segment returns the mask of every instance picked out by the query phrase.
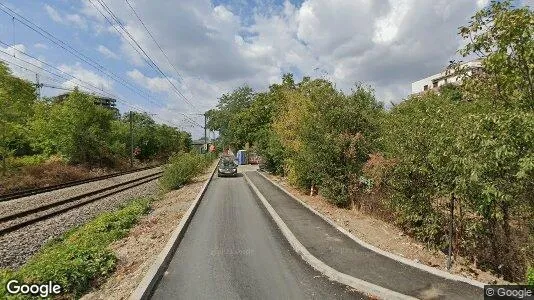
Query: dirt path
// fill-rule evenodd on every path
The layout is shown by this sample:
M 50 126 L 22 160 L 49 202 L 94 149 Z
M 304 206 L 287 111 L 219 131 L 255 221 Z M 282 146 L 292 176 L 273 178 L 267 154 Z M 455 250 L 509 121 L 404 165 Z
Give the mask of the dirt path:
M 166 243 L 174 229 L 179 223 L 183 215 L 188 209 L 203 185 L 204 181 L 208 179 L 215 165 L 214 163 L 206 172 L 199 176 L 191 183 L 177 190 L 167 193 L 153 203 L 151 213 L 141 219 L 137 225 L 131 229 L 128 236 L 112 244 L 111 247 L 118 258 L 117 269 L 98 289 L 94 290 L 82 297 L 82 299 L 127 299 L 131 292 L 135 289 Z
M 372 245 L 381 249 L 426 265 L 431 266 L 446 271 L 446 255 L 440 252 L 427 249 L 424 245 L 406 235 L 398 228 L 391 224 L 363 213 L 355 209 L 346 209 L 337 207 L 331 204 L 323 197 L 319 195 L 315 196 L 310 196 L 293 187 L 287 182 L 285 178 L 264 173 L 268 177 L 279 184 L 292 194 L 322 214 L 326 216 L 358 238 Z M 477 269 L 465 259 L 460 257 L 454 262 L 452 272 L 460 275 L 480 281 L 484 283 L 503 284 L 507 282 L 487 272 Z

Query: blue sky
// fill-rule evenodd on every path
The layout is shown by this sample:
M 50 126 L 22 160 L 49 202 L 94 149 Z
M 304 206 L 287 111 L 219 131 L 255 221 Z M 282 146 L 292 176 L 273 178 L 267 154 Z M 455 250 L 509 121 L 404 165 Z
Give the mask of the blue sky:
M 78 50 L 118 76 L 140 92 L 135 93 L 118 82 L 60 48 L 16 20 L 13 28 L 12 17 L 0 11 L 0 34 L 1 50 L 40 66 L 40 62 L 32 60 L 21 53 L 27 53 L 67 73 L 75 76 L 116 96 L 130 105 L 118 103 L 122 113 L 134 108 L 155 114 L 156 120 L 191 131 L 196 138 L 204 131 L 191 123 L 203 124 L 203 119 L 195 114 L 215 107 L 219 96 L 245 83 L 260 90 L 280 80 L 282 73 L 293 72 L 298 76 L 325 77 L 335 82 L 340 89 L 347 90 L 356 82 L 362 81 L 373 86 L 379 99 L 387 103 L 398 102 L 409 93 L 411 82 L 440 71 L 450 59 L 457 58 L 455 52 L 462 44 L 456 33 L 459 26 L 463 25 L 476 10 L 487 4 L 487 0 L 439 0 L 430 2 L 423 0 L 300 0 L 296 1 L 194 0 L 169 1 L 157 0 L 128 0 L 163 48 L 171 63 L 166 59 L 128 6 L 126 0 L 79 0 L 17 1 L 10 0 L 1 2 Z M 170 79 L 179 93 L 119 35 L 95 9 L 94 4 L 104 12 L 101 2 L 106 4 L 125 26 L 128 31 Z M 22 65 L 29 71 L 10 65 L 15 75 L 34 81 L 37 72 L 42 83 L 65 87 L 79 85 L 77 81 L 58 78 L 12 57 L 0 53 L 1 59 Z M 55 95 L 62 91 L 43 87 L 43 95 Z M 517 1 L 517 5 L 533 5 L 534 0 Z

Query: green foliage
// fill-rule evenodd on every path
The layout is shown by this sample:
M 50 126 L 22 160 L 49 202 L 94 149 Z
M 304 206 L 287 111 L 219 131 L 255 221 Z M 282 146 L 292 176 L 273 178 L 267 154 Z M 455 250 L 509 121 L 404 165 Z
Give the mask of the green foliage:
M 362 167 L 375 146 L 374 142 L 378 129 L 377 117 L 380 113 L 381 108 L 375 100 L 372 90 L 358 84 L 349 96 L 337 91 L 330 83 L 324 80 L 312 80 L 308 79 L 294 86 L 282 86 L 274 90 L 280 93 L 279 108 L 278 116 L 274 119 L 273 128 L 282 144 L 285 153 L 284 166 L 292 183 L 304 188 L 316 187 L 336 205 L 349 205 L 351 187 L 355 184 L 361 172 Z
M 12 76 L 6 66 L 0 63 L 0 156 L 3 173 L 7 170 L 9 157 L 19 157 L 23 156 L 46 157 L 57 154 L 64 157 L 68 162 L 76 164 L 102 165 L 113 166 L 120 160 L 125 160 L 129 158 L 131 142 L 129 113 L 120 118 L 115 111 L 95 104 L 94 97 L 77 90 L 62 98 L 52 98 L 41 101 L 36 101 L 34 86 L 30 83 Z M 165 125 L 156 124 L 148 114 L 133 113 L 134 133 L 134 147 L 140 150 L 136 158 L 142 160 L 166 158 L 179 151 L 189 151 L 191 146 L 190 134 Z M 14 158 L 12 167 L 24 166 L 32 163 L 29 158 L 23 159 Z
M 214 157 L 212 154 L 200 154 L 192 152 L 188 153 L 179 153 L 174 155 L 169 158 L 169 163 L 165 166 L 163 175 L 160 179 L 160 183 L 164 189 L 169 190 L 178 189 L 190 181 L 204 170 L 213 161 Z
M 33 113 L 33 104 L 35 101 L 35 88 L 31 83 L 15 77 L 11 75 L 8 69 L 4 64 L 0 62 L 0 159 L 2 159 L 2 172 L 5 173 L 6 169 L 6 158 L 12 155 L 17 149 L 26 143 L 28 131 L 27 124 Z
M 492 102 L 507 106 L 520 106 L 526 108 L 534 109 L 534 11 L 529 7 L 514 8 L 510 0 L 503 1 L 492 1 L 488 7 L 477 12 L 471 19 L 468 25 L 460 28 L 460 36 L 469 41 L 460 52 L 463 56 L 476 55 L 484 59 L 482 63 L 485 72 L 466 82 L 467 92 L 468 97 L 474 99 L 482 97 L 493 97 Z
M 221 143 L 226 146 L 230 146 L 236 148 L 242 148 L 247 143 L 252 141 L 252 132 L 255 128 L 251 126 L 258 115 L 250 114 L 249 109 L 254 98 L 254 94 L 251 88 L 246 86 L 237 89 L 230 94 L 226 94 L 222 95 L 216 109 L 207 112 L 208 121 L 207 125 L 209 129 L 219 131 L 221 138 Z
M 13 157 L 8 160 L 9 166 L 11 168 L 16 168 L 39 165 L 45 162 L 48 158 L 48 156 L 41 154 L 37 154 L 39 155 L 31 155 L 25 156 Z
M 43 104 L 36 112 L 36 117 L 32 124 L 32 129 L 35 139 L 34 146 L 47 154 L 60 153 L 66 157 L 69 162 L 76 163 L 86 163 L 95 164 L 110 159 L 110 151 L 108 146 L 110 139 L 111 123 L 114 118 L 114 112 L 108 109 L 94 104 L 94 98 L 89 95 L 76 91 L 68 95 L 66 99 L 58 103 Z
M 146 213 L 150 207 L 150 199 L 136 199 L 117 211 L 103 214 L 86 224 L 68 232 L 58 239 L 53 241 L 46 245 L 24 265 L 18 271 L 0 270 L 0 296 L 9 297 L 4 289 L 6 282 L 13 278 L 17 278 L 26 283 L 45 283 L 50 280 L 62 286 L 65 293 L 74 297 L 78 297 L 88 290 L 95 279 L 107 276 L 114 269 L 117 259 L 108 247 L 112 242 L 125 236 L 129 230 L 137 221 L 141 215 Z
M 534 216 L 534 60 L 534 12 L 527 8 L 514 8 L 511 1 L 495 1 L 474 15 L 468 25 L 460 28 L 460 35 L 467 40 L 461 55 L 482 57 L 482 70 L 473 71 L 451 66 L 451 71 L 462 77 L 462 85 L 443 85 L 437 94 L 432 92 L 409 98 L 386 112 L 378 104 L 371 89 L 358 84 L 350 94 L 341 93 L 327 80 L 305 78 L 297 84 L 291 74 L 284 75 L 281 84 L 273 84 L 267 92 L 256 93 L 245 87 L 223 96 L 217 108 L 210 112 L 212 129 L 220 131 L 222 141 L 240 147 L 251 142 L 262 157 L 266 170 L 288 176 L 290 182 L 302 188 L 316 187 L 328 200 L 337 205 L 349 205 L 363 194 L 371 195 L 376 188 L 385 195 L 384 205 L 402 228 L 432 248 L 446 247 L 451 203 L 455 206 L 455 216 L 453 250 L 478 260 L 479 265 L 495 270 L 512 280 L 521 280 L 528 265 L 533 265 L 532 232 Z M 365 167 L 374 156 L 376 164 L 365 174 Z
M 527 274 L 526 278 L 527 277 L 526 283 L 529 285 L 534 285 L 534 267 L 530 267 L 528 270 Z
M 138 148 L 140 151 L 136 158 L 141 160 L 145 160 L 157 158 L 167 158 L 175 152 L 190 150 L 191 140 L 190 134 L 169 126 L 155 123 L 151 116 L 145 113 L 132 112 L 133 129 L 134 133 L 133 138 L 134 148 Z M 114 120 L 112 124 L 112 141 L 111 146 L 112 152 L 124 158 L 128 158 L 131 145 L 130 128 L 130 114 L 128 113 L 123 115 L 120 120 Z

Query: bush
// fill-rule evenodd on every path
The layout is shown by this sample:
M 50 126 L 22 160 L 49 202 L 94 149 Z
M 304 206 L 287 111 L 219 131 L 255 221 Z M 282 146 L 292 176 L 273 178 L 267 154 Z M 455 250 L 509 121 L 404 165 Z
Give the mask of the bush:
M 530 267 L 528 270 L 527 275 L 527 284 L 530 285 L 534 285 L 534 267 Z
M 28 166 L 21 168 L 19 172 L 6 177 L 1 178 L 0 183 L 0 192 L 3 193 L 31 188 L 35 188 L 63 183 L 66 182 L 88 178 L 92 175 L 89 168 L 82 166 L 69 165 L 61 161 L 53 160 L 49 159 L 48 161 L 42 164 Z
M 209 165 L 214 158 L 213 154 L 204 154 L 192 153 L 181 153 L 171 156 L 169 163 L 164 169 L 164 173 L 160 180 L 160 182 L 164 189 L 169 190 L 177 189 L 189 182 Z
M 150 199 L 139 199 L 133 201 L 117 211 L 103 214 L 92 221 L 78 228 L 71 230 L 58 239 L 51 242 L 43 247 L 39 252 L 17 271 L 0 270 L 0 298 L 8 296 L 4 288 L 6 282 L 14 278 L 20 279 L 25 283 L 44 283 L 50 280 L 63 287 L 63 293 L 78 297 L 88 290 L 95 279 L 108 275 L 114 269 L 117 259 L 108 247 L 112 242 L 125 236 L 141 215 L 147 212 L 150 206 Z
M 48 157 L 45 155 L 42 154 L 38 155 L 33 155 L 17 157 L 9 158 L 8 161 L 11 168 L 18 168 L 23 167 L 40 165 L 46 161 Z

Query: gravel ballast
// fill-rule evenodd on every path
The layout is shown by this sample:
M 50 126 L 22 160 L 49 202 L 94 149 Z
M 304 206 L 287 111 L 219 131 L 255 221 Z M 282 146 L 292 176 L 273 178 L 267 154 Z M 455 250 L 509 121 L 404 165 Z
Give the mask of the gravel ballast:
M 60 200 L 72 197 L 111 186 L 144 176 L 157 173 L 162 169 L 158 167 L 151 169 L 101 180 L 82 184 L 62 189 L 29 196 L 7 201 L 0 202 L 0 217 L 23 211 L 31 208 L 56 202 Z
M 150 196 L 157 196 L 160 190 L 157 179 L 118 193 L 51 218 L 23 228 L 0 237 L 0 268 L 16 268 L 24 263 L 47 242 L 56 237 L 75 227 L 85 223 L 101 213 L 113 210 L 132 198 Z M 106 184 L 113 184 L 100 182 L 96 183 L 90 183 L 94 189 L 101 188 Z M 139 172 L 136 175 L 128 174 L 129 179 L 140 177 Z M 150 174 L 149 170 L 144 176 Z M 122 178 L 120 180 L 124 181 L 128 179 Z M 80 187 L 75 187 L 78 192 Z M 64 198 L 65 193 L 61 192 Z

